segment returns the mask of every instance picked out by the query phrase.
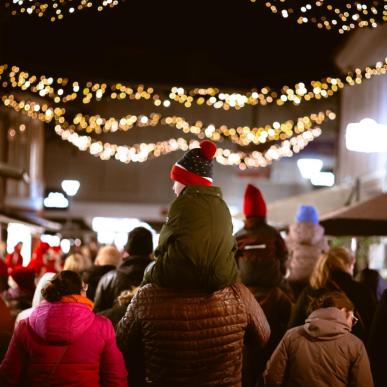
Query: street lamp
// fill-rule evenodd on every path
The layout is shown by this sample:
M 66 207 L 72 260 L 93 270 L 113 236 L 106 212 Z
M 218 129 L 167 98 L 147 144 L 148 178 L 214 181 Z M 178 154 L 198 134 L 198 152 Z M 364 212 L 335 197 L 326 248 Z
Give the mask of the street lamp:
M 77 180 L 63 180 L 61 184 L 61 186 L 64 192 L 69 196 L 71 196 L 71 197 L 76 195 L 80 187 L 80 182 Z

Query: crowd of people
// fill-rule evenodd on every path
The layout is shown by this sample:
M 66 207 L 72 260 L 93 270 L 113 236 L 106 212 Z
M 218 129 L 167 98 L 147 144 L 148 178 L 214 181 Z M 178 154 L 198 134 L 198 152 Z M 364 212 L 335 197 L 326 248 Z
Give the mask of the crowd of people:
M 321 386 L 386 387 L 387 369 L 383 364 L 387 344 L 387 286 L 376 271 L 367 268 L 354 278 L 355 256 L 345 247 L 330 247 L 314 207 L 302 205 L 285 239 L 267 223 L 267 206 L 260 190 L 252 185 L 247 186 L 243 201 L 244 227 L 233 235 L 231 216 L 219 187 L 213 186 L 212 161 L 217 148 L 211 141 L 202 141 L 199 148 L 189 150 L 173 166 L 171 172 L 176 198 L 171 205 L 167 220 L 161 231 L 158 246 L 153 246 L 151 231 L 140 226 L 130 232 L 125 252 L 120 252 L 113 246 L 102 246 L 95 256 L 78 249 L 64 259 L 60 249 L 41 242 L 35 250 L 29 265 L 23 266 L 20 244 L 0 262 L 0 385 L 5 387 L 18 386 L 132 386 L 189 386 L 304 387 Z

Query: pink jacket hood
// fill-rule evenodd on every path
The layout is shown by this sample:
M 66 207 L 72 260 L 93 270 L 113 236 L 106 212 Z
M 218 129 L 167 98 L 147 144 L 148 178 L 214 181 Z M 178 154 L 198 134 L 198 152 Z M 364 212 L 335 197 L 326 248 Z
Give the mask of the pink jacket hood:
M 37 306 L 29 318 L 29 322 L 32 329 L 35 333 L 45 341 L 51 344 L 65 345 L 73 342 L 83 334 L 92 324 L 95 318 L 94 313 L 85 305 L 80 303 L 44 302 Z

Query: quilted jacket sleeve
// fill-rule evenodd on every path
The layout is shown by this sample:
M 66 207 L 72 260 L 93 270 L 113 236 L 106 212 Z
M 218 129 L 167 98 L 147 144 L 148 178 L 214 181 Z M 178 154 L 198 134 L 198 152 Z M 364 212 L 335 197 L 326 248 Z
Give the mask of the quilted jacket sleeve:
M 26 333 L 27 324 L 26 320 L 22 320 L 18 325 L 14 333 L 6 354 L 4 359 L 0 366 L 0 384 L 4 386 L 10 387 L 19 386 L 23 379 L 23 370 L 27 369 L 28 356 L 26 349 L 23 343 Z
M 261 307 L 258 303 L 253 295 L 247 287 L 240 283 L 234 286 L 238 287 L 238 292 L 244 305 L 245 304 L 248 321 L 247 332 L 246 330 L 247 341 L 251 342 L 259 348 L 263 348 L 269 340 L 270 336 L 270 328 L 268 322 L 264 313 Z
M 140 323 L 137 318 L 138 313 L 137 304 L 138 295 L 143 291 L 140 289 L 129 305 L 126 313 L 117 326 L 116 335 L 117 344 L 122 353 L 123 354 L 128 372 L 128 376 L 129 386 L 144 386 L 145 381 L 144 372 L 144 365 L 142 343 L 142 332 Z

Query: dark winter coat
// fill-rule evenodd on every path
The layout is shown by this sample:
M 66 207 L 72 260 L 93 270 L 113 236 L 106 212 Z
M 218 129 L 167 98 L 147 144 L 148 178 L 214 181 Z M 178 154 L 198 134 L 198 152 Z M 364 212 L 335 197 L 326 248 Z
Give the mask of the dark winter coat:
M 115 328 L 119 322 L 124 316 L 127 310 L 128 304 L 119 305 L 121 304 L 116 303 L 113 307 L 100 312 L 97 314 L 104 316 L 110 320 Z
M 94 301 L 95 296 L 97 287 L 100 280 L 105 274 L 117 268 L 113 265 L 94 265 L 85 271 L 82 276 L 84 281 L 88 286 L 86 295 L 89 299 Z
M 99 282 L 96 293 L 94 305 L 94 311 L 99 312 L 113 307 L 115 301 L 123 290 L 129 290 L 133 287 L 136 287 L 140 285 L 143 279 L 145 269 L 153 260 L 148 256 L 128 256 L 124 261 L 117 269 L 109 272 L 102 277 Z
M 289 252 L 289 262 L 288 260 L 289 275 L 288 280 L 292 282 L 299 282 L 307 284 L 313 271 L 315 265 L 318 259 L 323 252 L 327 252 L 329 248 L 327 241 L 324 235 L 324 229 L 319 224 L 315 224 L 304 222 L 293 224 L 289 226 L 289 234 L 286 240 L 286 244 Z
M 373 387 L 370 365 L 364 345 L 358 338 L 351 334 L 343 313 L 338 308 L 325 308 L 314 311 L 308 318 L 303 326 L 299 326 L 288 331 L 268 362 L 264 377 L 266 387 L 280 387 L 284 386 L 299 387 Z
M 354 304 L 356 313 L 360 319 L 359 324 L 355 325 L 353 329 L 353 333 L 364 341 L 366 340 L 374 313 L 376 304 L 375 306 L 374 300 L 368 289 L 353 279 L 351 275 L 343 271 L 335 271 L 324 288 L 315 290 L 309 286 L 304 289 L 297 301 L 295 309 L 290 322 L 290 327 L 302 325 L 307 316 L 307 309 L 311 299 L 320 296 L 328 291 L 343 291 L 352 302 Z
M 237 255 L 239 274 L 242 282 L 247 286 L 268 287 L 266 288 L 277 286 L 281 281 L 286 273 L 286 269 L 287 251 L 285 243 L 277 230 L 266 223 L 265 217 L 250 217 L 245 220 L 245 227 L 236 233 L 236 237 L 238 245 L 238 251 Z
M 249 287 L 249 289 L 252 293 L 264 312 L 269 324 L 271 333 L 270 338 L 268 343 L 261 353 L 258 361 L 254 353 L 250 353 L 249 348 L 245 348 L 243 363 L 243 387 L 252 387 L 257 385 L 257 374 L 250 371 L 259 369 L 259 380 L 267 362 L 274 350 L 285 333 L 286 332 L 291 313 L 292 304 L 290 299 L 279 287 L 267 288 Z
M 125 357 L 128 369 L 129 385 L 137 387 L 144 386 L 167 387 L 182 386 L 186 387 L 223 386 L 241 387 L 242 353 L 244 340 L 258 352 L 256 359 L 259 361 L 259 351 L 269 340 L 270 330 L 263 312 L 251 293 L 244 285 L 239 283 L 213 293 L 191 290 L 175 290 L 162 288 L 149 284 L 141 288 L 130 304 L 125 316 L 117 326 L 117 342 Z
M 160 234 L 159 244 L 155 252 L 156 262 L 150 271 L 145 274 L 144 283 L 153 283 L 163 287 L 185 289 L 207 289 L 211 291 L 226 287 L 236 282 L 237 278 L 237 270 L 235 259 L 236 244 L 232 232 L 232 224 L 230 212 L 222 197 L 221 188 L 209 186 L 193 185 L 185 188 L 171 205 L 167 222 L 163 227 Z
M 387 379 L 387 368 L 386 364 L 387 352 L 387 289 L 383 294 L 376 311 L 370 332 L 368 351 L 370 358 L 375 385 L 375 387 L 385 387 Z

